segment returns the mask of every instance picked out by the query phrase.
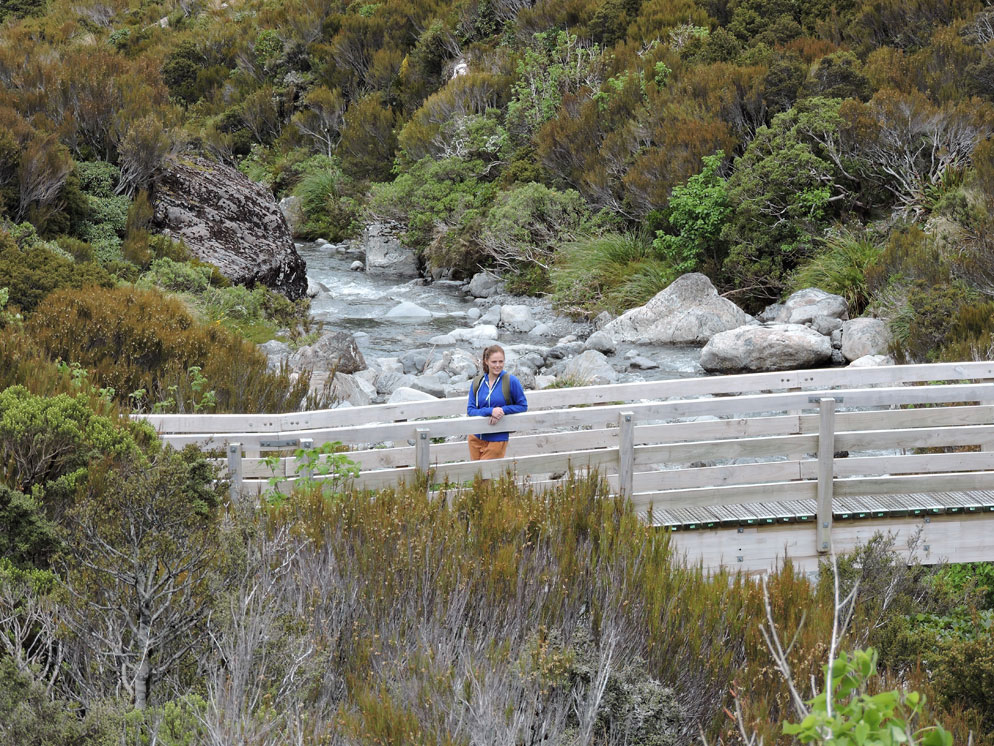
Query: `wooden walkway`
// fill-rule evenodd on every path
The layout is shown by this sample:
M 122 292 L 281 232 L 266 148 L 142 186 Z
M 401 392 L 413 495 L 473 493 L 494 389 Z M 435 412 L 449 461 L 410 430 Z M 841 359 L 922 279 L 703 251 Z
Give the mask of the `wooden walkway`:
M 786 553 L 803 566 L 812 567 L 829 552 L 847 550 L 878 532 L 894 532 L 900 546 L 916 534 L 919 560 L 994 560 L 994 541 L 987 540 L 994 523 L 994 373 L 994 362 L 856 368 L 839 368 L 662 381 L 529 392 L 529 412 L 506 417 L 500 429 L 465 416 L 465 399 L 266 415 L 147 415 L 165 440 L 177 446 L 194 443 L 223 457 L 237 492 L 257 492 L 267 487 L 274 467 L 264 456 L 277 452 L 276 473 L 292 484 L 302 466 L 287 451 L 334 441 L 344 443 L 360 469 L 357 487 L 374 489 L 431 472 L 431 483 L 459 485 L 479 474 L 489 478 L 509 471 L 537 488 L 554 483 L 571 470 L 598 470 L 615 493 L 627 496 L 646 520 L 669 531 L 689 561 L 763 572 Z M 514 430 L 507 459 L 468 463 L 465 435 L 491 429 Z

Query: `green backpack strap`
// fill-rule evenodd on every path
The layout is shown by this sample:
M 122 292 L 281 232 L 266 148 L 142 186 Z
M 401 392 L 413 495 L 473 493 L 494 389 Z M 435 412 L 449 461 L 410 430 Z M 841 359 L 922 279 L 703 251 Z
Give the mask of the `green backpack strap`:
M 510 374 L 505 374 L 501 376 L 502 394 L 506 405 L 511 404 L 512 403 L 510 390 Z M 486 374 L 482 374 L 475 379 L 473 383 L 473 392 L 475 393 L 477 404 L 478 406 L 478 401 L 479 391 Z

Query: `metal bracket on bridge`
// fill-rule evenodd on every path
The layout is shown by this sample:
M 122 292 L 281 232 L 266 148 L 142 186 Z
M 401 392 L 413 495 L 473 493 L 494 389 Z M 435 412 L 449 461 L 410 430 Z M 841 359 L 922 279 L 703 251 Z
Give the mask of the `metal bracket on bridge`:
M 831 395 L 833 396 L 809 396 L 808 402 L 814 404 L 820 404 L 822 399 L 829 398 L 833 399 L 837 403 L 841 403 L 844 401 L 844 397 Z
M 281 448 L 296 447 L 300 446 L 300 439 L 280 439 L 276 440 L 261 440 L 259 443 L 259 447 L 264 449 L 267 448 Z

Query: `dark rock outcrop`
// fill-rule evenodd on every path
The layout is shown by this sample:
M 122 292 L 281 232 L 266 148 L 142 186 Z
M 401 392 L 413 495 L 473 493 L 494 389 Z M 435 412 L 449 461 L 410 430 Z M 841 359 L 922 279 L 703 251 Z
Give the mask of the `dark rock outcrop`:
M 306 264 L 295 250 L 288 225 L 271 192 L 263 185 L 253 182 L 233 168 L 198 158 L 189 158 L 173 164 L 157 179 L 152 191 L 153 223 L 156 230 L 183 240 L 197 258 L 215 265 L 231 281 L 251 286 L 260 283 L 280 292 L 292 300 L 303 297 L 307 289 Z

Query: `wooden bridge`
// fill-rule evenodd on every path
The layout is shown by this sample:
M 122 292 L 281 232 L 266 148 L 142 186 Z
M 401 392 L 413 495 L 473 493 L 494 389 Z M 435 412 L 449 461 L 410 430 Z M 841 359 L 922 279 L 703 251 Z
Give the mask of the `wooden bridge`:
M 374 489 L 431 473 L 430 483 L 461 485 L 475 476 L 494 477 L 511 470 L 517 478 L 541 489 L 571 470 L 598 470 L 616 494 L 628 496 L 644 519 L 668 531 L 689 561 L 762 573 L 787 553 L 803 567 L 813 568 L 827 552 L 848 550 L 879 532 L 894 533 L 899 549 L 914 539 L 918 561 L 994 561 L 994 362 L 972 362 L 871 368 L 839 368 L 672 380 L 528 392 L 529 412 L 506 417 L 499 427 L 465 415 L 465 398 L 269 415 L 147 415 L 164 439 L 178 448 L 190 443 L 224 454 L 234 492 L 260 492 L 275 473 L 291 484 L 302 467 L 288 451 L 337 441 L 347 445 L 360 470 L 356 487 Z M 507 459 L 469 463 L 465 436 L 471 433 L 513 429 Z

